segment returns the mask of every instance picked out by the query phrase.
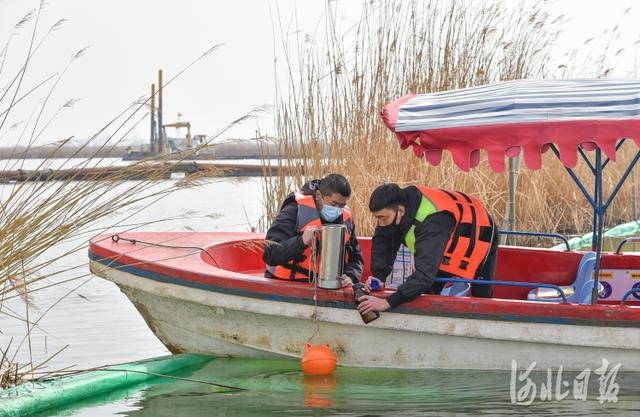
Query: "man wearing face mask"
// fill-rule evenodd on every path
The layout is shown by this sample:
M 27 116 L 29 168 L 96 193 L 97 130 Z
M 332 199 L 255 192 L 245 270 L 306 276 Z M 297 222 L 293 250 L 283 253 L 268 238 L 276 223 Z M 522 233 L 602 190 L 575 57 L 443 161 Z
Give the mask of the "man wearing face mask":
M 300 192 L 291 193 L 285 200 L 278 215 L 266 235 L 263 259 L 267 267 L 265 277 L 292 280 L 307 281 L 311 273 L 312 241 L 316 231 L 326 224 L 345 224 L 347 228 L 345 243 L 345 261 L 342 285 L 347 286 L 360 281 L 363 269 L 363 259 L 355 232 L 355 227 L 349 210 L 346 205 L 351 194 L 350 184 L 344 176 L 337 174 L 329 174 L 321 180 L 313 180 L 305 184 Z
M 435 277 L 457 277 L 479 280 L 492 280 L 495 273 L 499 237 L 493 221 L 480 201 L 463 193 L 443 190 L 421 186 L 410 186 L 402 189 L 396 184 L 383 184 L 375 189 L 370 198 L 369 208 L 378 223 L 372 241 L 371 269 L 373 276 L 367 279 L 366 287 L 370 289 L 372 280 L 378 281 L 381 287 L 391 271 L 396 255 L 401 243 L 406 245 L 414 257 L 415 272 L 400 285 L 395 293 L 384 299 L 369 295 L 361 297 L 358 308 L 361 313 L 384 311 L 410 301 L 424 293 L 441 294 L 444 283 L 434 283 Z M 492 297 L 491 285 L 472 285 L 471 294 L 477 297 Z

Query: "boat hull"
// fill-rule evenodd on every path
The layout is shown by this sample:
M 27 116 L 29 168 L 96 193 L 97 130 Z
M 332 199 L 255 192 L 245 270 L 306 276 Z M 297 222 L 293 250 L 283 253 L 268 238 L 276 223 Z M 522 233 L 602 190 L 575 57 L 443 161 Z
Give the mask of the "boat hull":
M 559 369 L 580 371 L 600 367 L 604 358 L 612 364 L 621 363 L 624 371 L 640 371 L 640 329 L 633 323 L 628 326 L 613 326 L 570 324 L 559 324 L 553 320 L 536 322 L 483 319 L 477 316 L 462 317 L 386 312 L 375 322 L 365 325 L 352 304 L 338 302 L 333 306 L 315 306 L 311 303 L 294 303 L 273 297 L 253 298 L 156 280 L 133 273 L 129 270 L 92 260 L 91 269 L 97 275 L 116 283 L 134 304 L 159 339 L 174 353 L 195 352 L 215 355 L 257 358 L 300 358 L 305 342 L 330 343 L 340 365 L 372 367 L 511 370 L 515 363 L 519 369 L 528 367 L 535 361 L 537 370 Z

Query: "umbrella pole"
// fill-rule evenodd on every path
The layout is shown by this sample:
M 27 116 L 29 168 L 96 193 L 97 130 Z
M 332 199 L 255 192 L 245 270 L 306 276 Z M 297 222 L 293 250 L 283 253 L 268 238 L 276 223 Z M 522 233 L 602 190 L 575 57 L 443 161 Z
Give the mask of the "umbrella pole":
M 636 222 L 638 221 L 637 204 L 637 188 L 636 175 L 635 168 L 632 172 L 632 211 L 633 221 Z M 633 247 L 633 252 L 637 251 L 637 245 L 635 241 L 634 240 Z
M 602 167 L 601 165 L 599 169 L 597 166 L 598 162 L 598 158 L 601 158 L 599 147 L 596 151 L 596 167 L 592 170 L 594 175 L 594 190 L 593 199 L 594 203 L 593 210 L 592 235 L 592 241 L 591 250 L 596 252 L 597 248 L 597 239 L 599 227 L 598 226 L 599 217 L 598 213 L 601 205 L 599 198 L 600 192 L 598 179 L 599 177 L 601 182 Z
M 602 242 L 604 223 L 604 210 L 602 194 L 602 172 L 603 168 L 602 163 L 602 155 L 600 147 L 596 148 L 595 163 L 595 191 L 594 200 L 596 204 L 594 208 L 594 212 L 597 219 L 597 233 L 595 236 L 595 241 L 596 259 L 591 301 L 592 304 L 597 304 L 600 272 L 600 265 L 602 250 Z
M 596 251 L 596 261 L 595 268 L 594 285 L 592 289 L 592 304 L 596 304 L 598 297 L 599 280 L 600 262 L 602 250 L 602 240 L 604 224 L 604 215 L 608 207 L 638 159 L 640 159 L 640 151 L 621 179 L 616 188 L 608 199 L 606 203 L 603 203 L 602 184 L 602 172 L 608 161 L 603 164 L 601 150 L 598 146 L 595 151 L 595 167 L 584 154 L 580 149 L 580 153 L 591 170 L 594 176 L 595 183 L 593 198 L 589 193 L 585 187 L 572 169 L 565 166 L 565 169 L 572 178 L 578 187 L 594 210 L 594 222 L 592 242 L 592 250 Z M 556 156 L 560 159 L 560 155 L 558 150 L 553 143 L 550 147 Z

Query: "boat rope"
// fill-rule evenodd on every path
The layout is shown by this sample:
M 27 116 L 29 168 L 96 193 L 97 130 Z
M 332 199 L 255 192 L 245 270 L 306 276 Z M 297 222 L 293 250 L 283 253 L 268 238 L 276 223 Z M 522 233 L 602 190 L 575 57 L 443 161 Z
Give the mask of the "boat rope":
M 311 243 L 311 258 L 310 262 L 311 272 L 309 275 L 309 282 L 313 284 L 317 284 L 318 267 L 317 269 L 318 264 L 317 260 L 318 252 L 317 245 L 318 241 L 317 234 L 319 234 L 319 230 L 316 230 L 313 235 Z
M 133 239 L 122 237 L 116 234 L 111 237 L 112 241 L 116 243 L 122 240 L 123 241 L 129 242 L 135 245 L 135 244 L 139 243 L 152 246 L 175 249 L 193 249 L 198 250 L 205 253 L 212 260 L 216 267 L 221 268 L 220 264 L 216 260 L 208 251 L 207 249 L 201 247 L 195 246 L 183 246 L 171 245 L 149 242 L 144 241 L 136 239 Z
M 308 338 L 307 342 L 311 342 L 311 341 L 320 331 L 320 327 L 317 315 L 318 311 L 317 291 L 318 289 L 318 272 L 317 263 L 318 250 L 317 246 L 318 240 L 316 235 L 321 231 L 317 230 L 314 234 L 312 241 L 311 254 L 311 273 L 309 277 L 310 283 L 312 283 L 314 291 L 313 292 L 314 309 L 311 317 L 313 321 L 316 328 L 312 335 Z
M 176 380 L 204 384 L 232 390 L 243 391 L 248 390 L 245 388 L 238 387 L 201 380 L 190 378 L 173 376 L 171 375 L 156 373 L 147 371 L 126 369 L 121 369 L 106 367 L 96 367 L 92 368 L 79 370 L 62 371 L 54 372 L 58 374 L 63 374 L 66 376 L 81 374 L 97 371 L 122 372 L 127 372 L 144 374 L 156 377 Z

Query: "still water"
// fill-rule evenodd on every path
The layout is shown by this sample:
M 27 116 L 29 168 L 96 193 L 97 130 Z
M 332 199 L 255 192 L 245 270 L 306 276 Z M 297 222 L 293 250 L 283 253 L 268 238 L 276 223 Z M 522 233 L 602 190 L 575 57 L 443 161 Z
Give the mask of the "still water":
M 529 405 L 512 404 L 510 392 L 510 372 L 395 370 L 340 368 L 331 376 L 303 376 L 296 362 L 237 359 L 215 359 L 199 369 L 182 371 L 180 377 L 223 384 L 243 388 L 243 391 L 227 392 L 202 383 L 181 381 L 165 381 L 152 385 L 144 384 L 113 392 L 109 396 L 92 399 L 74 405 L 73 409 L 53 410 L 46 415 L 84 417 L 113 415 L 137 417 L 206 416 L 474 416 L 546 415 L 551 416 L 637 416 L 640 409 L 640 384 L 637 379 L 619 375 L 616 381 L 623 388 L 617 396 L 617 402 L 600 404 L 598 379 L 589 381 L 586 401 L 575 400 L 570 388 L 561 387 L 559 395 L 569 394 L 559 402 L 552 386 L 551 401 L 537 399 Z M 530 377 L 538 387 L 546 382 L 546 374 L 537 374 Z M 562 374 L 562 381 L 573 381 L 576 374 Z
M 620 387 L 615 403 L 597 401 L 600 395 L 598 377 L 592 374 L 586 401 L 573 399 L 573 393 L 561 400 L 553 394 L 550 401 L 541 401 L 539 391 L 531 406 L 512 405 L 512 375 L 508 372 L 419 371 L 339 368 L 332 377 L 311 378 L 303 376 L 296 361 L 267 361 L 236 359 L 215 359 L 201 368 L 181 371 L 182 377 L 240 387 L 244 391 L 224 392 L 204 383 L 164 380 L 142 384 L 79 403 L 63 410 L 53 410 L 41 415 L 72 416 L 260 416 L 264 415 L 421 416 L 513 415 L 517 414 L 577 416 L 600 415 L 640 415 L 640 377 L 620 373 L 615 381 Z M 167 354 L 167 350 L 149 330 L 137 311 L 113 283 L 88 275 L 87 252 L 83 249 L 51 266 L 52 270 L 76 266 L 68 275 L 50 280 L 55 281 L 78 277 L 72 281 L 34 292 L 34 307 L 28 311 L 31 321 L 41 318 L 31 335 L 31 355 L 25 340 L 17 355 L 18 360 L 27 361 L 32 356 L 36 364 L 63 350 L 48 362 L 47 370 L 57 370 L 72 366 L 76 369 L 126 362 Z M 130 209 L 104 221 L 95 229 L 124 230 L 139 222 L 159 221 L 138 227 L 137 230 L 174 231 L 247 231 L 258 224 L 264 212 L 260 178 L 226 179 L 209 179 L 196 188 L 181 188 L 140 213 Z M 0 318 L 0 347 L 5 348 L 13 337 L 12 351 L 23 338 L 26 327 L 24 322 L 5 315 L 26 316 L 25 305 L 16 298 L 3 302 Z M 547 380 L 547 372 L 530 374 L 538 391 Z M 0 200 L 10 192 L 12 185 L 0 185 Z M 181 179 L 164 180 L 158 187 L 176 185 Z M 47 256 L 54 256 L 67 248 L 63 246 L 51 249 Z M 572 384 L 576 376 L 566 374 L 562 378 Z M 552 370 L 555 384 L 558 370 Z M 120 162 L 107 160 L 104 164 Z M 374 345 L 362 349 L 375 349 Z M 41 286 L 52 283 L 46 280 Z
M 72 365 L 81 369 L 112 363 L 132 361 L 169 353 L 151 332 L 130 302 L 113 283 L 89 274 L 87 249 L 90 236 L 106 231 L 119 231 L 131 229 L 150 231 L 248 231 L 257 225 L 264 213 L 260 178 L 210 178 L 194 188 L 180 188 L 138 213 L 146 203 L 135 204 L 92 227 L 95 231 L 66 244 L 51 248 L 45 256 L 53 257 L 78 244 L 82 248 L 46 269 L 43 275 L 63 269 L 74 268 L 65 275 L 47 279 L 33 285 L 32 291 L 33 307 L 29 311 L 30 321 L 40 320 L 31 333 L 31 351 L 35 363 L 39 363 L 64 348 L 62 352 L 48 362 L 48 370 L 61 369 Z M 12 352 L 26 332 L 26 324 L 7 315 L 26 317 L 25 305 L 17 298 L 3 301 L 0 311 L 0 347 L 5 348 L 13 336 Z M 181 178 L 158 182 L 150 192 L 180 184 Z M 7 198 L 14 186 L 10 184 L 0 184 L 0 202 Z M 29 361 L 28 339 L 18 351 L 18 359 Z M 24 165 L 31 169 L 37 167 L 40 160 L 27 160 Z M 37 289 L 68 279 L 74 280 L 41 290 Z M 99 165 L 120 163 L 116 159 L 102 161 Z M 125 189 L 130 184 L 122 184 Z

